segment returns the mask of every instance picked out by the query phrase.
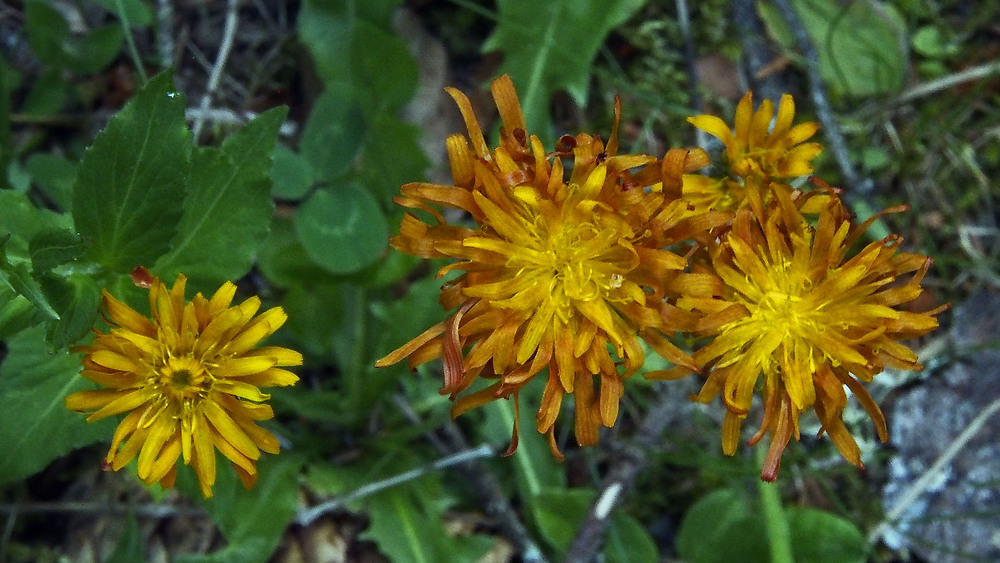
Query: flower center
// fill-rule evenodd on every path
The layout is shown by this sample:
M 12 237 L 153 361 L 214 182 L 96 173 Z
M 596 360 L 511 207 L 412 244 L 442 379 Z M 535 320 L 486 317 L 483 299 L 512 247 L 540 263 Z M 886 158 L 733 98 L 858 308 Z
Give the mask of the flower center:
M 189 356 L 170 357 L 159 370 L 158 382 L 166 395 L 182 401 L 202 396 L 209 390 L 214 379 L 201 362 Z

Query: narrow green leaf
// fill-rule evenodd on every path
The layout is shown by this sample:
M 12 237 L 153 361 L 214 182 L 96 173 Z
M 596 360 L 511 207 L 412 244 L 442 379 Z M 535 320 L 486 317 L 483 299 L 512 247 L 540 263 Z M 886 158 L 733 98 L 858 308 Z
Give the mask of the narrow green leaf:
M 592 61 L 608 33 L 635 13 L 645 4 L 647 0 L 607 0 L 600 2 L 580 2 L 576 0 L 549 0 L 542 2 L 531 0 L 498 0 L 499 21 L 497 27 L 483 46 L 484 51 L 500 50 L 505 56 L 498 73 L 509 73 L 517 87 L 527 124 L 530 130 L 543 136 L 549 136 L 550 119 L 547 114 L 552 92 L 565 88 L 579 105 L 585 104 Z
M 388 225 L 386 219 L 375 200 L 367 191 L 353 184 L 345 184 L 333 189 L 317 191 L 299 208 L 294 220 L 295 230 L 305 250 L 314 261 L 331 273 L 344 274 L 357 272 L 381 258 L 386 250 L 388 241 Z
M 25 478 L 43 468 L 54 459 L 74 449 L 102 439 L 110 439 L 115 422 L 109 419 L 89 424 L 84 421 L 85 417 L 67 410 L 64 405 L 64 397 L 73 392 L 93 386 L 79 375 L 80 358 L 65 351 L 50 353 L 46 345 L 42 327 L 36 327 L 20 333 L 8 340 L 8 352 L 0 368 L 0 442 L 3 446 L 3 454 L 0 458 L 0 483 L 10 482 Z M 95 455 L 94 464 L 99 463 L 99 456 Z
M 117 545 L 114 550 L 104 563 L 131 563 L 144 560 L 143 538 L 134 514 L 129 513 L 126 518 L 126 525 Z
M 154 267 L 158 274 L 172 277 L 178 273 L 184 273 L 191 277 L 217 282 L 239 279 L 250 269 L 257 247 L 268 230 L 274 207 L 270 194 L 269 176 L 271 167 L 271 156 L 279 128 L 287 113 L 286 106 L 269 110 L 226 139 L 221 149 L 199 148 L 194 154 L 183 215 L 177 228 L 177 236 L 171 249 Z
M 214 498 L 206 500 L 202 497 L 194 472 L 190 467 L 179 467 L 177 484 L 178 488 L 199 502 L 210 515 L 229 544 L 226 548 L 204 557 L 189 558 L 184 561 L 253 563 L 267 561 L 277 547 L 281 537 L 296 512 L 298 505 L 298 475 L 303 461 L 297 455 L 286 453 L 262 456 L 257 465 L 259 480 L 252 490 L 244 489 L 230 463 L 219 454 L 216 483 L 213 489 Z
M 182 211 L 177 199 L 184 189 L 190 165 L 191 139 L 184 120 L 185 97 L 173 90 L 170 74 L 162 73 L 152 79 L 109 123 L 86 152 L 80 164 L 74 188 L 72 213 L 78 232 L 92 245 L 90 253 L 95 260 L 111 270 L 128 271 L 138 265 L 151 264 L 168 249 Z

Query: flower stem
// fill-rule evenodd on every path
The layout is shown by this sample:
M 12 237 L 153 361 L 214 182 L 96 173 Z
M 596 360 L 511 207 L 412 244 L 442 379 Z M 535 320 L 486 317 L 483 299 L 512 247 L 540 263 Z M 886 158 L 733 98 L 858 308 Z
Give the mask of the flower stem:
M 118 17 L 122 27 L 129 52 L 143 85 L 148 81 L 144 66 L 136 45 L 128 18 L 124 8 L 122 0 L 115 0 L 115 4 Z
M 789 526 L 783 510 L 779 493 L 775 483 L 769 483 L 762 480 L 758 483 L 761 502 L 763 509 L 770 551 L 770 560 L 774 563 L 794 562 Z M 758 465 L 762 467 L 765 461 L 766 449 L 756 448 L 755 456 Z

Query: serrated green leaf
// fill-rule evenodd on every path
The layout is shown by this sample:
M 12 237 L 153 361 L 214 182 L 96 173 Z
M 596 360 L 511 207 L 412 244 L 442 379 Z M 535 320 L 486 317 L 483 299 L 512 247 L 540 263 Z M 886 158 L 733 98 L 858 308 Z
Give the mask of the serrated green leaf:
M 72 231 L 61 229 L 53 229 L 37 233 L 29 242 L 29 252 L 34 272 L 40 274 L 51 270 L 56 267 L 67 263 L 79 257 L 85 252 L 86 248 L 80 236 Z
M 72 275 L 65 277 L 47 276 L 42 279 L 42 288 L 55 310 L 59 315 L 59 319 L 48 324 L 46 338 L 52 349 L 60 349 L 75 343 L 85 336 L 97 318 L 99 310 L 101 291 L 90 276 Z
M 345 184 L 335 188 L 317 191 L 298 209 L 294 220 L 295 230 L 307 254 L 318 264 L 330 272 L 336 274 L 354 273 L 379 260 L 386 250 L 388 242 L 388 225 L 385 217 L 373 197 L 361 187 L 351 184 Z
M 811 508 L 792 508 L 785 511 L 789 524 L 792 547 L 796 561 L 811 563 L 862 563 L 868 560 L 869 546 L 864 536 L 854 524 L 828 512 Z
M 40 283 L 33 277 L 27 264 L 22 262 L 12 263 L 8 258 L 6 250 L 6 239 L 0 242 L 0 282 L 24 297 L 49 319 L 58 319 L 59 315 L 53 308 L 42 290 Z
M 73 185 L 76 177 L 76 164 L 63 157 L 47 153 L 34 153 L 25 160 L 25 167 L 29 174 L 33 183 L 63 211 L 71 210 Z
M 350 92 L 344 89 L 329 86 L 316 101 L 304 129 L 300 143 L 300 150 L 314 173 L 317 180 L 331 180 L 346 173 L 355 162 L 361 146 L 365 130 L 365 123 L 358 106 Z
M 902 19 L 892 6 L 886 3 L 863 0 L 841 3 L 824 0 L 792 0 L 792 5 L 800 17 L 818 52 L 820 72 L 825 82 L 837 92 L 855 96 L 868 96 L 896 92 L 902 87 L 908 64 L 905 38 L 906 28 Z M 798 53 L 798 48 L 784 18 L 773 4 L 761 1 L 756 6 L 770 33 L 791 53 Z
M 267 111 L 225 140 L 221 149 L 199 148 L 194 152 L 184 206 L 184 213 L 177 227 L 177 236 L 169 252 L 154 267 L 156 273 L 170 277 L 183 272 L 190 277 L 217 282 L 239 279 L 251 268 L 256 248 L 267 232 L 274 207 L 270 194 L 269 175 L 271 167 L 270 156 L 274 148 L 279 128 L 287 113 L 286 106 Z
M 35 306 L 22 296 L 17 294 L 8 287 L 0 287 L 0 340 L 4 340 L 29 327 L 43 321 L 44 317 L 40 314 Z
M 592 62 L 608 33 L 633 15 L 645 4 L 647 0 L 607 0 L 600 2 L 581 2 L 577 0 L 549 0 L 542 2 L 531 0 L 498 0 L 499 24 L 483 46 L 484 51 L 500 50 L 505 56 L 498 73 L 509 73 L 516 85 L 529 131 L 550 138 L 551 119 L 548 115 L 548 107 L 552 93 L 559 89 L 566 89 L 578 104 L 585 105 Z
M 315 181 L 314 173 L 309 162 L 304 156 L 281 144 L 277 144 L 272 154 L 273 164 L 270 174 L 272 185 L 272 196 L 278 199 L 287 200 L 298 200 L 304 197 L 312 187 Z
M 45 467 L 49 462 L 73 449 L 104 439 L 110 439 L 115 424 L 111 419 L 104 420 L 89 424 L 84 421 L 85 417 L 67 410 L 64 405 L 65 395 L 93 386 L 79 375 L 80 358 L 63 351 L 51 353 L 46 345 L 42 327 L 37 327 L 24 331 L 9 339 L 7 355 L 0 367 L 0 442 L 5 450 L 0 458 L 0 483 L 10 482 L 22 479 Z M 94 463 L 98 463 L 99 456 L 95 456 Z
M 182 213 L 178 198 L 186 185 L 190 163 L 191 137 L 184 120 L 185 99 L 183 95 L 174 91 L 170 75 L 163 73 L 153 78 L 109 123 L 86 152 L 79 166 L 74 188 L 72 213 L 78 232 L 92 245 L 90 255 L 98 262 L 113 271 L 129 271 L 138 265 L 149 265 L 168 250 Z
M 8 190 L 0 191 L 0 239 L 10 236 L 6 249 L 8 255 L 12 260 L 16 259 L 25 261 L 29 260 L 28 243 L 39 231 L 54 229 L 69 229 L 71 225 L 70 217 L 35 207 L 24 193 Z

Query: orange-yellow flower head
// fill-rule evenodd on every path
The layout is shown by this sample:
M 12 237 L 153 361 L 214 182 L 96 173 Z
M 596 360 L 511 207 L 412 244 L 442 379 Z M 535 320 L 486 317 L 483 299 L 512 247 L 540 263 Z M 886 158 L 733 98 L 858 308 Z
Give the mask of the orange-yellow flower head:
M 102 301 L 106 316 L 113 328 L 107 333 L 98 332 L 92 343 L 73 350 L 85 353 L 82 375 L 106 389 L 80 391 L 65 398 L 66 407 L 77 412 L 91 412 L 87 422 L 126 412 L 114 435 L 106 460 L 116 472 L 138 456 L 138 475 L 146 483 L 173 487 L 178 457 L 194 468 L 205 497 L 211 497 L 216 475 L 216 448 L 231 461 L 244 486 L 251 488 L 257 480 L 256 463 L 261 451 L 278 454 L 279 444 L 275 436 L 256 423 L 273 417 L 273 410 L 265 402 L 270 398 L 258 388 L 294 384 L 299 378 L 282 367 L 302 365 L 302 354 L 282 347 L 255 345 L 278 329 L 287 318 L 281 307 L 272 308 L 255 317 L 261 303 L 257 296 L 231 306 L 236 287 L 227 281 L 209 300 L 199 293 L 189 302 L 185 300 L 186 278 L 181 274 L 171 290 L 143 270 L 137 270 L 137 283 L 148 284 L 152 318 L 147 318 L 104 291 Z
M 900 238 L 893 236 L 869 244 L 850 258 L 847 251 L 867 227 L 852 225 L 838 197 L 826 197 L 815 229 L 808 224 L 799 211 L 811 195 L 773 193 L 774 202 L 759 219 L 746 207 L 737 214 L 732 230 L 712 253 L 711 265 L 718 277 L 715 287 L 704 290 L 717 296 L 681 299 L 684 304 L 705 314 L 698 331 L 715 339 L 694 354 L 695 362 L 711 371 L 697 399 L 706 403 L 721 393 L 727 409 L 723 430 L 723 450 L 729 455 L 735 451 L 743 418 L 747 415 L 759 380 L 764 398 L 764 420 L 751 445 L 769 432 L 771 442 L 762 477 L 771 481 L 777 476 L 781 453 L 792 435 L 798 438 L 800 413 L 814 406 L 823 428 L 845 458 L 861 468 L 860 450 L 842 421 L 848 387 L 875 422 L 881 440 L 887 439 L 885 422 L 881 411 L 858 380 L 869 381 L 886 366 L 902 369 L 921 369 L 915 353 L 897 341 L 923 335 L 937 327 L 936 311 L 918 314 L 896 308 L 917 298 L 922 291 L 920 284 L 931 262 L 926 256 L 899 252 Z M 897 277 L 913 274 L 908 280 L 896 283 Z
M 408 357 L 412 367 L 443 356 L 445 376 L 442 392 L 455 398 L 454 415 L 496 399 L 513 395 L 547 367 L 548 377 L 538 415 L 538 431 L 547 434 L 555 454 L 553 427 L 565 394 L 575 395 L 576 439 L 582 446 L 597 442 L 599 427 L 615 424 L 624 380 L 641 368 L 644 358 L 640 337 L 673 362 L 694 368 L 689 358 L 663 337 L 676 329 L 662 300 L 668 273 L 685 268 L 685 259 L 660 247 L 673 235 L 682 240 L 688 227 L 680 221 L 687 203 L 670 201 L 633 183 L 629 169 L 655 162 L 650 156 L 614 156 L 615 135 L 606 147 L 600 139 L 586 134 L 561 139 L 557 153 L 546 153 L 537 137 L 527 135 L 510 78 L 500 77 L 492 87 L 503 121 L 500 147 L 488 150 L 467 100 L 460 92 L 449 90 L 465 115 L 471 141 L 456 135 L 447 141 L 455 185 L 407 184 L 399 204 L 429 212 L 437 224 L 428 224 L 408 213 L 391 245 L 398 250 L 424 257 L 445 257 L 457 260 L 438 273 L 464 272 L 443 288 L 442 305 L 459 309 L 450 317 L 376 363 L 383 367 Z M 476 229 L 449 225 L 429 204 L 438 204 L 466 211 L 476 223 Z M 574 157 L 572 173 L 565 179 L 561 156 Z M 497 380 L 486 387 L 465 394 L 479 378 Z
M 815 142 L 806 142 L 818 131 L 818 123 L 808 122 L 793 125 L 795 111 L 793 98 L 789 94 L 782 95 L 776 118 L 771 100 L 764 100 L 754 113 L 752 92 L 747 92 L 737 106 L 734 126 L 732 130 L 721 118 L 711 115 L 699 115 L 687 119 L 690 123 L 721 140 L 725 146 L 725 175 L 717 178 L 691 174 L 684 177 L 684 196 L 698 209 L 711 209 L 734 211 L 746 200 L 748 189 L 764 193 L 770 190 L 769 184 L 811 174 L 813 170 L 812 160 L 821 152 L 822 146 Z

